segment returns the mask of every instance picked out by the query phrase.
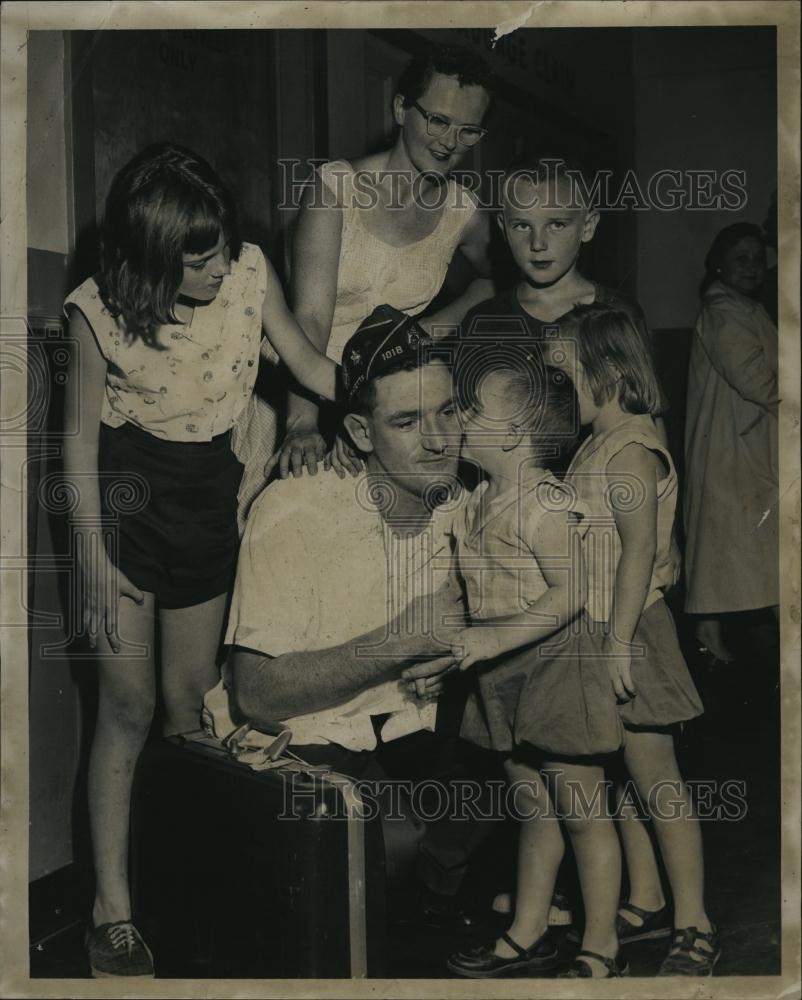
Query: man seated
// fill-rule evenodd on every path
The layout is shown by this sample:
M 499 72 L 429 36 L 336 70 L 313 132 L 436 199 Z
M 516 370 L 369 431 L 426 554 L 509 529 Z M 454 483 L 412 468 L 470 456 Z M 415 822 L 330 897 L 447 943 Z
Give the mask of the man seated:
M 309 763 L 322 763 L 357 778 L 385 775 L 436 778 L 444 741 L 434 735 L 440 681 L 434 667 L 418 695 L 399 679 L 403 668 L 426 658 L 436 658 L 444 671 L 453 666 L 448 631 L 462 623 L 462 597 L 451 569 L 450 523 L 461 493 L 456 479 L 460 433 L 446 351 L 433 344 L 410 317 L 382 305 L 354 333 L 343 352 L 343 375 L 348 411 L 343 424 L 366 461 L 359 477 L 340 479 L 333 473 L 276 481 L 261 494 L 251 509 L 242 543 L 226 639 L 232 648 L 223 681 L 206 696 L 205 715 L 216 735 L 223 740 L 243 721 L 272 732 L 278 719 L 292 732 L 291 749 Z M 476 824 L 457 822 L 424 842 L 424 880 L 434 892 L 455 893 L 475 838 L 482 835 Z

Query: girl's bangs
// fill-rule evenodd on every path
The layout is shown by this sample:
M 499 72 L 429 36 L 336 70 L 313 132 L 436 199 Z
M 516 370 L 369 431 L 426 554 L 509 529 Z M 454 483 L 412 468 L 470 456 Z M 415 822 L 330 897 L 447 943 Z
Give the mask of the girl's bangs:
M 203 200 L 192 206 L 187 220 L 186 229 L 183 245 L 183 252 L 189 254 L 202 254 L 214 249 L 222 233 L 225 239 L 229 238 L 227 220 L 224 214 Z

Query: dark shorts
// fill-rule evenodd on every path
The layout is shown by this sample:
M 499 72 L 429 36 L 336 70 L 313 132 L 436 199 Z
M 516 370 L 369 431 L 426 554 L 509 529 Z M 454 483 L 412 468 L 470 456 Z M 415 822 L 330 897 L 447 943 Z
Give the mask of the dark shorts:
M 112 529 L 109 544 L 110 556 L 130 580 L 143 591 L 154 593 L 163 608 L 181 608 L 200 604 L 229 591 L 233 582 L 239 542 L 237 527 L 237 494 L 244 468 L 231 451 L 229 432 L 207 442 L 187 443 L 161 440 L 129 423 L 115 429 L 101 423 L 98 461 L 102 512 Z

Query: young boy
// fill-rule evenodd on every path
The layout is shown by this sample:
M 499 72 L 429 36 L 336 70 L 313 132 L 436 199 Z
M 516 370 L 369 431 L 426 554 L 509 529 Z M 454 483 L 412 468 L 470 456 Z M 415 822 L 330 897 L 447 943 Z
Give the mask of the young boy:
M 461 321 L 462 337 L 498 341 L 500 348 L 506 340 L 529 336 L 539 339 L 577 304 L 603 303 L 625 312 L 653 352 L 653 345 L 643 311 L 637 303 L 584 277 L 577 268 L 581 246 L 593 239 L 600 218 L 598 209 L 585 203 L 588 181 L 578 161 L 557 157 L 531 157 L 511 167 L 504 176 L 502 186 L 502 206 L 496 217 L 518 269 L 521 280 L 510 289 L 473 307 Z M 665 440 L 665 429 L 661 418 L 656 421 L 660 438 Z M 662 413 L 669 408 L 662 391 Z

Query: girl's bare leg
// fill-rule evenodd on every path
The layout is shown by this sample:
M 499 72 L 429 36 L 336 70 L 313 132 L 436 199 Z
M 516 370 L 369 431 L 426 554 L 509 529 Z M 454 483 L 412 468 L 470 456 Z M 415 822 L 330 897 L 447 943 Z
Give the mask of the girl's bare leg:
M 90 823 L 96 882 L 93 921 L 95 925 L 130 919 L 131 911 L 128 871 L 128 853 L 130 802 L 134 768 L 151 725 L 155 705 L 154 626 L 154 597 L 147 593 L 141 606 L 125 596 L 120 598 L 118 630 L 121 642 L 120 653 L 113 653 L 105 635 L 98 635 L 97 652 L 101 654 L 98 671 L 99 681 L 98 716 L 90 755 L 88 781 Z
M 603 767 L 561 761 L 547 764 L 548 771 L 553 773 L 553 785 L 559 812 L 563 818 L 574 849 L 585 911 L 585 928 L 581 948 L 614 959 L 618 952 L 616 917 L 619 903 L 621 879 L 621 853 L 618 837 L 608 813 L 607 788 Z M 583 959 L 594 970 L 594 975 L 605 976 L 608 970 L 594 959 Z
M 164 736 L 196 730 L 200 727 L 200 716 L 204 694 L 218 682 L 220 675 L 217 658 L 221 642 L 227 596 L 223 594 L 201 604 L 179 609 L 160 609 L 161 633 L 162 685 L 165 707 Z
M 505 765 L 510 782 L 516 789 L 515 803 L 521 818 L 520 827 L 514 921 L 506 933 L 523 948 L 528 948 L 545 933 L 557 874 L 564 852 L 564 842 L 559 822 L 550 803 L 548 790 L 538 770 L 510 760 Z M 517 954 L 502 940 L 498 940 L 494 950 L 499 957 L 514 958 Z
M 620 785 L 616 791 L 618 809 L 616 826 L 621 839 L 629 884 L 628 901 L 647 911 L 658 911 L 666 904 L 658 867 L 651 839 L 644 823 L 635 813 L 633 805 L 621 805 L 625 789 Z M 635 926 L 640 926 L 643 922 L 635 915 L 627 912 L 624 918 Z
M 659 846 L 673 895 L 675 927 L 680 928 L 695 926 L 699 931 L 708 932 L 712 928 L 704 907 L 704 867 L 701 832 L 688 789 L 681 776 L 674 752 L 673 738 L 669 733 L 628 732 L 624 754 L 627 767 L 635 782 L 642 800 L 651 813 Z

